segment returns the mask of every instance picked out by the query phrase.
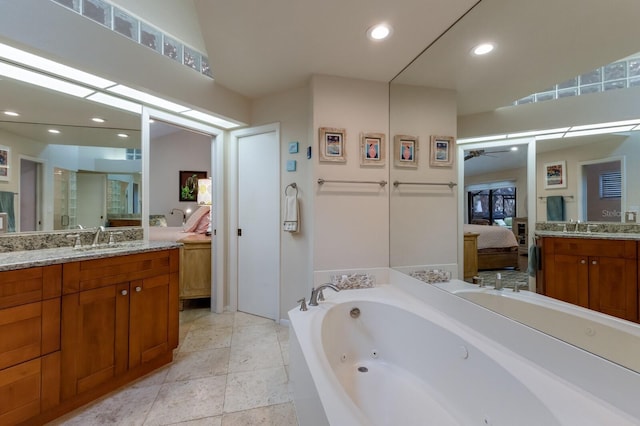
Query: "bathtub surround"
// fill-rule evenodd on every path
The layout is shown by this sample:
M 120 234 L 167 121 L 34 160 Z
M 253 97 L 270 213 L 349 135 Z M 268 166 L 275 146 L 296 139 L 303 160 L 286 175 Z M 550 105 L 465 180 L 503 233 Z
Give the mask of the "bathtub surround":
M 396 271 L 389 270 L 389 285 L 378 283 L 376 288 L 328 294 L 326 301 L 306 312 L 291 310 L 291 371 L 294 395 L 300 424 L 388 424 L 388 419 L 399 420 L 409 413 L 415 420 L 428 405 L 429 417 L 437 416 L 437 424 L 555 424 L 559 425 L 600 424 L 632 425 L 640 422 L 640 409 L 634 401 L 634 390 L 640 386 L 640 375 L 441 290 Z M 405 340 L 398 328 L 420 330 L 424 338 Z M 349 318 L 349 309 L 360 308 L 360 316 L 356 319 Z M 377 397 L 381 384 L 385 383 L 384 402 Z M 438 347 L 419 348 L 434 340 L 438 341 Z M 326 339 L 325 330 L 331 330 L 332 339 Z M 385 370 L 390 368 L 395 372 L 387 377 Z M 461 281 L 451 280 L 462 286 L 469 286 Z

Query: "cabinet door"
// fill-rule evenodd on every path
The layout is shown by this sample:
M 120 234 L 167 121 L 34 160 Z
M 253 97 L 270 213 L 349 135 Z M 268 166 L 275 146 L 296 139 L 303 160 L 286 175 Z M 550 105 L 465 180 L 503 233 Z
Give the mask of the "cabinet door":
M 636 261 L 627 259 L 606 257 L 589 257 L 589 307 L 600 312 L 632 321 L 638 321 L 637 294 L 637 280 Z
M 130 315 L 130 333 L 129 368 L 133 368 L 170 351 L 170 328 L 169 313 L 171 308 L 171 274 L 165 274 L 159 276 L 131 282 Z
M 589 301 L 589 269 L 588 258 L 585 256 L 563 255 L 551 255 L 545 261 L 545 295 L 570 303 L 586 307 L 588 307 Z
M 129 305 L 129 283 L 121 283 L 63 296 L 62 305 L 62 390 L 62 400 L 93 388 L 125 372 L 127 368 Z
M 0 424 L 5 425 L 11 425 L 20 423 L 40 413 L 41 383 L 41 359 L 38 358 L 0 371 Z

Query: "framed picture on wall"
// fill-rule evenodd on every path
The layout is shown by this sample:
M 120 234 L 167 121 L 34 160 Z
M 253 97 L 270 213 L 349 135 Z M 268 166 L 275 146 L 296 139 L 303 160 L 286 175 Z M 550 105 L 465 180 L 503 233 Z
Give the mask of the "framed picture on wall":
M 544 163 L 544 185 L 545 189 L 567 188 L 566 166 L 566 161 L 563 160 L 550 163 Z
M 418 158 L 419 144 L 418 137 L 406 135 L 394 135 L 394 164 L 396 167 L 411 168 L 418 168 Z
M 0 146 L 0 181 L 9 181 L 10 154 L 10 148 L 6 146 Z
M 179 171 L 179 202 L 188 201 L 196 201 L 198 192 L 198 179 L 203 179 L 207 178 L 207 171 Z
M 319 160 L 323 162 L 346 162 L 346 129 L 322 127 L 319 130 L 319 151 L 320 153 Z
M 364 133 L 361 135 L 360 148 L 360 166 L 384 166 L 386 162 L 386 158 L 385 135 L 381 133 Z
M 430 167 L 450 167 L 453 165 L 454 149 L 455 142 L 453 137 L 447 136 L 431 136 L 430 153 Z

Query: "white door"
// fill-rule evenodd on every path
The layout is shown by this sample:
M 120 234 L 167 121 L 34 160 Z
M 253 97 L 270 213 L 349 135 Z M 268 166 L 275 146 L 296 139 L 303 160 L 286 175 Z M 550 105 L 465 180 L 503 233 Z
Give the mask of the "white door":
M 105 174 L 93 173 L 77 173 L 76 177 L 77 199 L 82 201 L 77 204 L 77 224 L 86 227 L 97 227 L 105 224 L 106 216 L 106 190 L 107 178 Z
M 279 161 L 280 154 L 279 133 L 272 126 L 268 132 L 252 133 L 250 129 L 243 129 L 243 134 L 237 137 L 238 158 L 237 249 L 237 310 L 277 320 L 279 306 L 280 216 Z

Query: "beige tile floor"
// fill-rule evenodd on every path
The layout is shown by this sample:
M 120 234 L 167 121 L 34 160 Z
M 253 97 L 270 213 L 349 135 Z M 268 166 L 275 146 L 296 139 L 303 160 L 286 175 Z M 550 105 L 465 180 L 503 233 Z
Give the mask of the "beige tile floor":
M 298 426 L 288 382 L 289 329 L 270 320 L 242 313 L 213 314 L 208 309 L 185 309 L 180 316 L 180 344 L 175 353 L 174 362 L 86 406 L 80 408 L 48 424 L 51 425 L 102 425 L 106 424 L 125 425 L 209 425 L 224 426 L 251 425 Z

